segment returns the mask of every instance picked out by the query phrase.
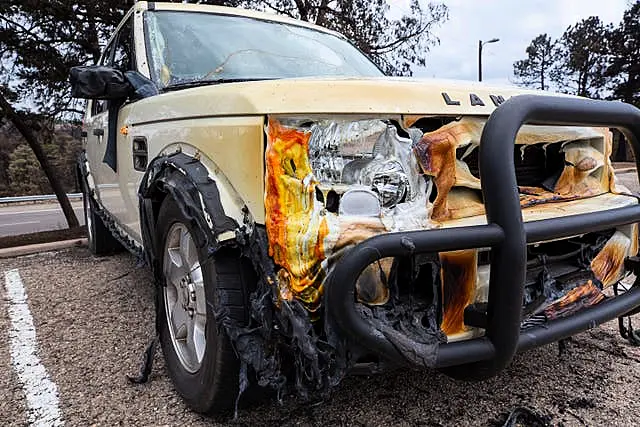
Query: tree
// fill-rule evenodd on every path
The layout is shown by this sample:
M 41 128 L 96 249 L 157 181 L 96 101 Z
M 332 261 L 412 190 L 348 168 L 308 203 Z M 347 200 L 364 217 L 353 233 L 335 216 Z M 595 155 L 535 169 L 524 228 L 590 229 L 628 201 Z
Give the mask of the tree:
M 20 145 L 9 156 L 10 160 L 8 170 L 9 180 L 12 187 L 18 190 L 20 194 L 29 195 L 41 194 L 50 191 L 46 177 L 43 174 L 38 161 L 28 145 Z M 55 161 L 56 151 L 54 146 L 47 144 L 43 148 L 49 161 Z
M 39 126 L 53 126 L 54 118 L 67 113 L 82 114 L 77 102 L 69 97 L 68 78 L 71 66 L 97 62 L 101 52 L 100 41 L 105 39 L 122 17 L 126 5 L 121 1 L 106 1 L 88 0 L 83 2 L 71 1 L 5 0 L 0 3 L 0 69 L 4 77 L 0 81 L 0 111 L 12 123 L 32 149 L 50 183 L 51 187 L 56 195 L 70 227 L 78 226 L 78 221 L 59 179 L 60 173 L 52 166 L 43 149 L 44 143 L 32 129 L 32 124 L 39 121 Z M 22 111 L 14 106 L 26 103 L 35 104 L 36 114 Z
M 604 26 L 598 17 L 592 16 L 568 28 L 558 42 L 555 55 L 560 59 L 554 67 L 553 79 L 560 89 L 564 92 L 587 97 L 598 98 L 605 84 L 604 72 L 607 60 L 607 41 L 609 28 Z
M 10 62 L 13 73 L 9 86 L 23 98 L 27 95 L 35 105 L 37 112 L 51 117 L 65 112 L 82 113 L 70 98 L 68 81 L 70 68 L 76 65 L 97 63 L 101 54 L 101 46 L 122 18 L 128 2 L 120 0 L 99 1 L 95 0 L 74 1 L 66 0 L 51 1 L 33 0 L 5 0 L 0 3 L 0 52 L 4 63 Z
M 557 61 L 555 46 L 555 42 L 545 33 L 536 37 L 526 49 L 527 58 L 514 62 L 514 75 L 519 79 L 519 83 L 525 86 L 543 90 L 548 89 L 553 71 L 553 66 Z
M 16 135 L 13 127 L 7 123 L 2 123 L 0 120 L 0 197 L 5 197 L 14 195 L 9 188 L 9 176 L 8 172 L 10 160 L 10 155 L 17 146 Z
M 610 79 L 611 98 L 640 106 L 640 3 L 634 3 L 624 14 L 623 19 L 619 26 L 610 32 L 610 45 L 611 61 L 604 75 Z
M 0 91 L 0 108 L 7 116 L 26 141 L 32 150 L 48 180 L 60 204 L 68 224 L 70 228 L 79 226 L 78 220 L 61 183 L 43 148 L 38 139 L 24 118 L 19 115 Z

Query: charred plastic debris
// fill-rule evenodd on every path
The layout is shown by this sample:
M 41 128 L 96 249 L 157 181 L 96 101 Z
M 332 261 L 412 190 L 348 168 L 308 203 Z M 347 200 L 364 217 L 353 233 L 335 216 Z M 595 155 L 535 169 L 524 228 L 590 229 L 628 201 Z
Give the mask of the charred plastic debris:
M 254 378 L 258 385 L 272 387 L 282 394 L 294 388 L 301 397 L 324 396 L 350 371 L 364 369 L 370 372 L 392 367 L 390 363 L 346 340 L 335 329 L 323 299 L 324 286 L 337 260 L 359 242 L 383 233 L 477 225 L 486 222 L 478 172 L 477 151 L 484 120 L 472 118 L 407 118 L 403 121 L 368 119 L 322 119 L 270 117 L 266 129 L 265 172 L 265 226 L 255 224 L 247 210 L 242 223 L 224 214 L 215 185 L 200 162 L 179 152 L 154 160 L 143 180 L 140 195 L 144 241 L 154 241 L 151 229 L 153 210 L 161 192 L 171 194 L 203 232 L 202 241 L 211 256 L 225 246 L 236 248 L 252 263 L 259 281 L 251 297 L 251 323 L 241 326 L 220 311 L 216 317 L 233 342 L 241 362 L 240 395 Z M 410 367 L 434 367 L 439 344 L 481 336 L 484 332 L 480 321 L 474 322 L 474 309 L 481 312 L 488 299 L 489 251 L 481 248 L 443 253 L 413 253 L 404 257 L 378 259 L 362 272 L 355 285 L 359 314 L 398 349 Z M 638 203 L 615 179 L 610 164 L 611 138 L 607 129 L 523 126 L 513 151 L 524 221 L 612 208 Z M 638 227 L 634 225 L 528 246 L 522 330 L 570 314 L 604 300 L 603 289 L 616 284 L 626 275 L 624 260 L 638 253 Z M 146 255 L 161 284 L 161 272 L 154 249 L 147 249 Z M 231 231 L 236 237 L 220 242 L 217 237 Z
M 342 376 L 339 360 L 331 359 L 334 353 L 329 344 L 320 340 L 305 308 L 297 301 L 278 301 L 274 291 L 277 281 L 274 265 L 267 253 L 268 244 L 264 227 L 255 225 L 247 211 L 242 225 L 224 214 L 216 184 L 208 175 L 208 171 L 199 161 L 180 152 L 156 158 L 150 165 L 143 179 L 139 193 L 143 235 L 146 242 L 151 242 L 145 248 L 145 258 L 152 267 L 157 285 L 162 286 L 163 280 L 160 254 L 156 253 L 157 235 L 153 231 L 153 216 L 166 193 L 174 198 L 185 216 L 200 233 L 194 233 L 197 247 L 206 247 L 211 258 L 220 250 L 234 249 L 251 262 L 258 276 L 257 286 L 250 298 L 251 322 L 247 325 L 237 323 L 223 309 L 215 313 L 219 328 L 224 329 L 232 341 L 241 362 L 240 396 L 254 377 L 260 386 L 273 388 L 282 393 L 289 384 L 288 377 L 295 377 L 295 387 L 300 395 L 306 396 L 311 383 L 315 389 L 328 389 L 339 381 L 332 378 Z M 133 383 L 145 382 L 149 377 L 157 338 L 148 345 L 139 375 L 130 377 Z M 221 241 L 221 237 L 231 232 L 234 237 Z M 289 365 L 295 367 L 290 371 L 285 371 Z M 228 298 L 220 294 L 221 299 Z

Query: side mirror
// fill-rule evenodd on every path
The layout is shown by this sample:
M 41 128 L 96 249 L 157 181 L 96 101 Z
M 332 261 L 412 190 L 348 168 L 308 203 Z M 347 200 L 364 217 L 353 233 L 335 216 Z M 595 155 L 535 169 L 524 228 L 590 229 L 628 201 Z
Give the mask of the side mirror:
M 72 97 L 77 98 L 100 100 L 123 100 L 127 98 L 133 89 L 131 85 L 123 72 L 114 68 L 105 66 L 76 66 L 71 69 L 70 76 L 70 80 L 72 88 Z

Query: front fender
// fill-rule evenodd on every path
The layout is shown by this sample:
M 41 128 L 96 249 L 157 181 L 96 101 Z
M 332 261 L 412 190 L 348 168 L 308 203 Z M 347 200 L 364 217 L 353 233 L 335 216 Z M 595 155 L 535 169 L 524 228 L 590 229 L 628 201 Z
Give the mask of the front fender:
M 226 215 L 227 216 L 234 219 L 237 223 L 242 224 L 246 218 L 248 209 L 247 205 L 239 193 L 233 186 L 227 177 L 213 160 L 204 154 L 197 148 L 187 144 L 180 144 L 176 143 L 165 147 L 159 157 L 161 157 L 166 153 L 181 153 L 200 163 L 205 168 L 210 179 L 215 182 L 219 193 L 219 200 Z
M 157 272 L 159 235 L 156 231 L 156 221 L 160 206 L 165 197 L 172 196 L 186 217 L 199 224 L 199 229 L 208 231 L 206 236 L 193 236 L 203 245 L 207 245 L 209 254 L 215 252 L 221 244 L 235 240 L 240 231 L 252 226 L 252 220 L 241 199 L 230 184 L 211 160 L 185 150 L 180 150 L 160 155 L 151 161 L 141 182 L 138 193 L 139 199 L 141 228 L 147 261 L 153 266 L 154 272 Z

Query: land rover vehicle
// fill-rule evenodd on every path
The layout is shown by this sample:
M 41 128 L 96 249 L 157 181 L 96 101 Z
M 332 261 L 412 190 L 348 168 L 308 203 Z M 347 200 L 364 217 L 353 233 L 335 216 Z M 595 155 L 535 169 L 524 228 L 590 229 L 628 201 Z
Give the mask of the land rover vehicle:
M 560 340 L 640 307 L 640 290 L 636 286 L 619 296 L 607 296 L 606 290 L 637 270 L 639 200 L 616 181 L 610 159 L 613 128 L 622 130 L 637 153 L 640 130 L 640 111 L 626 104 L 460 82 L 388 78 L 341 35 L 305 23 L 263 13 L 199 5 L 138 2 L 128 14 L 109 43 L 99 65 L 72 70 L 73 94 L 89 99 L 86 114 L 86 151 L 78 166 L 85 189 L 85 205 L 91 250 L 100 255 L 123 245 L 149 263 L 157 283 L 157 326 L 168 370 L 178 392 L 199 412 L 227 410 L 250 382 L 279 389 L 290 386 L 303 395 L 326 392 L 349 372 L 399 367 L 436 368 L 458 379 L 483 379 L 496 375 L 508 365 L 516 352 Z

